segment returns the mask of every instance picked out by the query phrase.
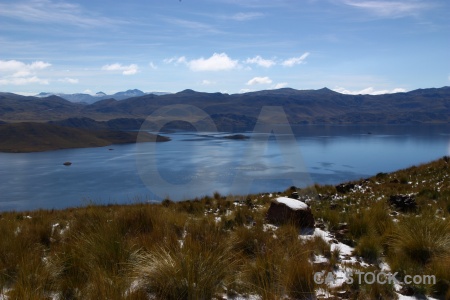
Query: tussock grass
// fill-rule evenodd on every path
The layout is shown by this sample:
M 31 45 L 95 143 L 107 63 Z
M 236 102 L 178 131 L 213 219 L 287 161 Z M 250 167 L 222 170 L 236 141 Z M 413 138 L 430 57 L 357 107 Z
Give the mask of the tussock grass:
M 291 243 L 286 251 L 279 251 L 284 241 L 276 239 L 270 239 L 266 245 L 257 254 L 254 260 L 244 267 L 243 278 L 246 283 L 248 291 L 261 295 L 262 299 L 279 299 L 288 296 L 294 299 L 309 299 L 314 293 L 315 285 L 313 279 L 313 268 L 308 260 L 310 253 L 301 241 L 297 240 L 291 240 Z
M 382 251 L 381 240 L 379 236 L 375 235 L 366 235 L 361 238 L 355 249 L 355 253 L 363 258 L 367 261 L 372 263 L 376 262 L 378 258 L 380 258 Z
M 15 274 L 14 287 L 9 294 L 10 299 L 42 299 L 48 296 L 50 291 L 57 291 L 57 281 L 61 271 L 59 267 L 51 261 L 42 259 L 42 247 L 38 246 L 31 248 L 32 254 L 21 258 L 17 273 Z
M 389 244 L 390 250 L 389 261 L 393 269 L 399 271 L 401 276 L 410 275 L 432 275 L 436 276 L 437 280 L 436 284 L 426 283 L 411 285 L 417 293 L 426 293 L 438 295 L 445 295 L 450 289 L 450 221 L 437 218 L 433 216 L 424 216 L 422 215 L 405 217 L 393 233 Z
M 394 252 L 400 252 L 406 256 L 410 261 L 421 265 L 425 265 L 434 259 L 447 259 L 450 255 L 450 221 L 426 216 L 410 216 L 403 219 L 392 235 L 390 245 Z
M 141 286 L 153 293 L 160 299 L 210 299 L 221 290 L 222 285 L 232 280 L 231 276 L 234 267 L 237 263 L 231 254 L 229 245 L 221 242 L 211 244 L 206 242 L 212 237 L 203 237 L 203 241 L 191 236 L 184 241 L 182 247 L 173 247 L 163 246 L 150 252 L 138 252 L 133 255 L 132 271 L 136 278 L 141 279 Z

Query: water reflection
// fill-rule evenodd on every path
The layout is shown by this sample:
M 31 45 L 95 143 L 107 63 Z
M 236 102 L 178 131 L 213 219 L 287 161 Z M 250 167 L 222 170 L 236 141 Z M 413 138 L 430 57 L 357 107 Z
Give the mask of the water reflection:
M 449 126 L 372 126 L 301 126 L 293 127 L 296 137 L 296 144 L 283 148 L 280 144 L 283 140 L 271 139 L 259 147 L 251 140 L 232 140 L 222 138 L 228 133 L 171 133 L 172 142 L 153 144 L 153 150 L 144 145 L 113 145 L 114 151 L 109 151 L 110 147 L 62 150 L 38 153 L 12 154 L 0 153 L 0 210 L 21 210 L 41 208 L 60 208 L 85 204 L 90 201 L 101 203 L 126 203 L 137 201 L 159 200 L 167 196 L 177 200 L 193 198 L 218 191 L 222 194 L 256 192 L 269 192 L 283 190 L 294 183 L 292 179 L 308 184 L 315 182 L 333 184 L 344 181 L 368 177 L 380 172 L 388 172 L 429 161 L 450 154 L 450 135 Z M 143 157 L 144 166 L 156 167 L 161 178 L 173 184 L 176 188 L 165 190 L 163 196 L 154 192 L 151 182 L 146 184 L 138 170 L 136 157 Z M 303 158 L 308 170 L 303 170 L 292 163 L 298 158 Z M 236 178 L 239 174 L 252 179 L 250 183 L 236 184 Z M 192 182 L 197 183 L 187 188 L 176 186 Z M 61 165 L 67 160 L 73 164 L 69 167 Z

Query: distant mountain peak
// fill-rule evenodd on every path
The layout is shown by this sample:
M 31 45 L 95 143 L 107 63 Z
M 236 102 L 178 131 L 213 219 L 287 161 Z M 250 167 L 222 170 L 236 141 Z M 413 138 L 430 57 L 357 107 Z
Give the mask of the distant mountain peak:
M 324 87 L 322 88 L 317 90 L 317 91 L 331 93 L 336 93 L 336 92 L 326 87 Z
M 191 89 L 186 89 L 177 93 L 178 94 L 190 94 L 197 93 L 197 92 Z
M 54 93 L 45 92 L 41 92 L 38 94 L 34 96 L 39 97 L 47 97 L 51 95 L 54 95 Z
M 146 94 L 142 91 L 137 89 L 129 89 L 129 90 L 122 92 L 115 93 L 115 94 L 111 96 L 117 99 L 115 100 L 121 100 L 127 98 L 141 96 L 145 95 Z
M 137 89 L 129 89 L 129 90 L 122 92 L 115 93 L 114 95 L 109 95 L 101 91 L 97 92 L 96 94 L 78 93 L 70 94 L 42 92 L 35 96 L 41 98 L 50 96 L 55 95 L 69 101 L 77 103 L 84 103 L 91 104 L 104 99 L 108 99 L 113 98 L 116 100 L 123 100 L 129 98 L 143 96 L 147 94 Z

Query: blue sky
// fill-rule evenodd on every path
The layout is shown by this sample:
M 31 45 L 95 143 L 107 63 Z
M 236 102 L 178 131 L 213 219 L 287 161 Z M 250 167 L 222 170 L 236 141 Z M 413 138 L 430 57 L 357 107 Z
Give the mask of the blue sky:
M 413 0 L 259 0 L 132 0 L 117 2 L 102 0 L 77 1 L 29 0 L 0 0 L 0 91 L 33 94 L 43 91 L 72 93 L 77 92 L 94 93 L 100 91 L 110 93 L 135 88 L 148 92 L 153 91 L 177 92 L 189 88 L 199 91 L 235 93 L 284 87 L 299 89 L 316 89 L 324 87 L 346 93 L 384 93 L 450 85 L 450 2 L 446 0 L 417 1 Z

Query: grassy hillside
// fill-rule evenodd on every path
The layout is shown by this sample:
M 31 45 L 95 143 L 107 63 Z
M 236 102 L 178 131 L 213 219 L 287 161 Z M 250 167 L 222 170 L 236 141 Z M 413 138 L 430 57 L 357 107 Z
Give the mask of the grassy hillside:
M 301 230 L 289 224 L 276 226 L 267 223 L 265 217 L 270 201 L 278 195 L 268 194 L 224 197 L 217 193 L 210 197 L 175 203 L 167 199 L 161 204 L 149 204 L 90 206 L 54 211 L 9 212 L 0 214 L 0 298 L 2 293 L 9 299 L 45 299 L 51 297 L 67 299 L 232 299 L 236 296 L 251 296 L 255 299 L 309 299 L 314 295 L 321 297 L 331 295 L 352 299 L 397 299 L 397 292 L 432 295 L 445 299 L 450 297 L 450 161 L 448 157 L 436 161 L 388 174 L 381 173 L 371 178 L 351 183 L 338 190 L 333 186 L 315 186 L 298 190 L 300 197 L 310 205 L 316 219 L 316 228 L 312 230 Z M 392 284 L 342 283 L 334 285 L 316 284 L 313 279 L 313 272 L 325 271 L 339 274 L 345 270 L 368 272 L 378 272 L 390 269 L 401 282 L 407 275 L 433 275 L 438 280 L 432 284 Z M 389 204 L 390 197 L 399 194 L 414 197 L 416 205 L 413 209 L 402 210 Z
M 26 123 L 0 124 L 0 152 L 31 152 L 73 148 L 99 147 L 113 144 L 130 143 L 135 143 L 137 138 L 137 132 L 128 132 L 105 130 L 98 130 L 92 131 L 84 129 L 65 127 L 50 124 L 25 122 Z M 142 141 L 166 141 L 170 139 L 160 136 L 157 137 L 148 133 L 147 139 L 143 138 Z

